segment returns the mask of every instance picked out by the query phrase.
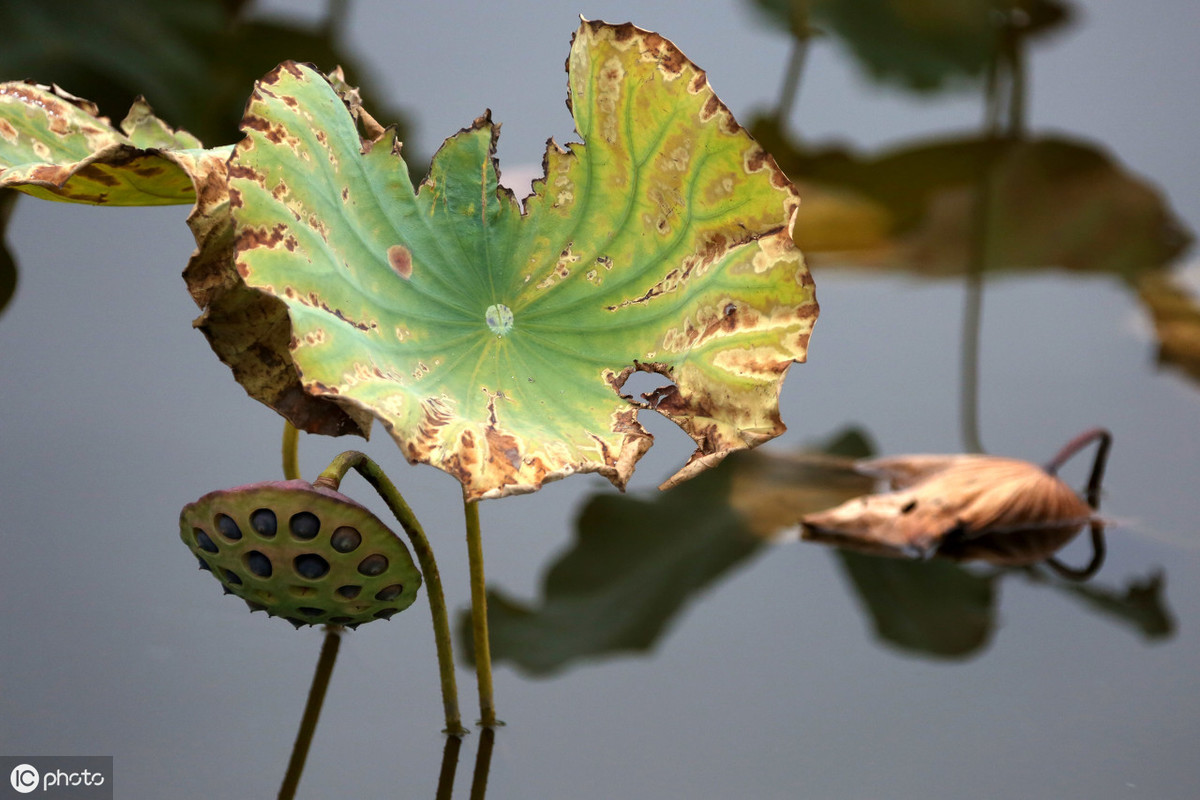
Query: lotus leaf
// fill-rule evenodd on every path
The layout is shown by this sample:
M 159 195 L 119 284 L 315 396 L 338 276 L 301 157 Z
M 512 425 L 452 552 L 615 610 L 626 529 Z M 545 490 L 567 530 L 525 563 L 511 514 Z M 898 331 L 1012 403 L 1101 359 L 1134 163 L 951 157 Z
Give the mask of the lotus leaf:
M 193 203 L 197 194 L 194 183 L 202 183 L 214 172 L 223 178 L 224 163 L 232 148 L 203 149 L 201 143 L 187 132 L 172 129 L 154 115 L 147 103 L 139 97 L 118 129 L 91 104 L 58 88 L 22 82 L 9 82 L 0 86 L 0 188 L 14 188 L 44 199 L 107 205 L 163 205 Z
M 236 233 L 236 269 L 246 284 L 283 300 L 291 320 L 290 354 L 309 393 L 379 417 L 410 461 L 430 463 L 458 477 L 469 500 L 525 492 L 575 472 L 599 472 L 621 488 L 652 440 L 636 419 L 639 409 L 655 409 L 680 425 L 698 444 L 692 459 L 672 480 L 680 480 L 733 450 L 755 445 L 783 432 L 777 400 L 789 364 L 803 360 L 817 308 L 811 278 L 788 232 L 799 202 L 794 189 L 769 155 L 741 128 L 709 87 L 705 74 L 662 37 L 635 27 L 584 21 L 574 37 L 568 64 L 569 104 L 583 144 L 547 145 L 545 174 L 522 204 L 500 184 L 495 152 L 498 129 L 487 113 L 444 143 L 423 183 L 414 190 L 394 131 L 380 129 L 325 78 L 308 66 L 286 63 L 257 83 L 242 124 L 246 133 L 229 163 L 230 206 Z M 636 371 L 659 373 L 672 382 L 636 400 L 620 391 Z

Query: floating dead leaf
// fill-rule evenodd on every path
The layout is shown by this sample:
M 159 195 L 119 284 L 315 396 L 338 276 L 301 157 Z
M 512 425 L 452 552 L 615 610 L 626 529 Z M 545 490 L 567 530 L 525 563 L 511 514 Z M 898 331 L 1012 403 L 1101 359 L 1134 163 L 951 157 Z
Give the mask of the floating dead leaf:
M 1017 459 L 980 455 L 925 455 L 892 457 L 859 462 L 859 470 L 888 481 L 889 491 L 858 497 L 837 507 L 802 517 L 803 538 L 866 552 L 902 557 L 942 556 L 958 560 L 982 560 L 1006 566 L 1030 565 L 1049 559 L 1089 524 L 1097 524 L 1094 540 L 1100 542 L 1095 506 L 1110 437 L 1105 431 L 1090 431 L 1072 441 L 1049 466 L 1043 467 Z M 1055 475 L 1057 467 L 1086 444 L 1101 440 L 1086 501 Z M 1097 557 L 1087 574 L 1096 569 L 1103 550 L 1097 544 Z

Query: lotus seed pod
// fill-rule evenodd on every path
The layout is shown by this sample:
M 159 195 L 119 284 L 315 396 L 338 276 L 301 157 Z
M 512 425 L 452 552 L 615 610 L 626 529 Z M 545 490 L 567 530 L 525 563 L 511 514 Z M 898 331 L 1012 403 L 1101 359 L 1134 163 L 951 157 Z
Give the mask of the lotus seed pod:
M 334 624 L 352 627 L 377 619 L 386 619 L 413 604 L 422 578 L 404 542 L 367 509 L 338 492 L 299 480 L 263 482 L 210 493 L 181 510 L 180 537 L 208 572 L 220 581 L 225 592 L 242 598 L 252 611 L 263 610 L 296 626 Z

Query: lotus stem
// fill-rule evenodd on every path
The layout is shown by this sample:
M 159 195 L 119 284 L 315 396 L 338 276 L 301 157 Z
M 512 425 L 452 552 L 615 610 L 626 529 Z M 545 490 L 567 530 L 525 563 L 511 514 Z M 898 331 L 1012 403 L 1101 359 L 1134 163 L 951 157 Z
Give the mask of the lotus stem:
M 1112 441 L 1112 435 L 1108 430 L 1099 427 L 1088 430 L 1072 438 L 1044 468 L 1047 473 L 1055 475 L 1065 462 L 1093 441 L 1100 441 L 1097 450 L 1087 488 L 1087 502 L 1096 511 L 1099 507 L 1101 486 Z
M 308 754 L 339 650 L 342 630 L 340 626 L 327 626 L 325 637 L 302 718 L 288 766 L 278 796 L 282 800 L 289 800 L 295 796 Z
M 372 486 L 386 503 L 409 538 L 418 560 L 427 589 L 436 646 L 446 724 L 445 733 L 457 737 L 467 733 L 461 722 L 453 657 L 452 642 L 443 588 L 432 549 L 421 525 L 399 491 L 378 465 L 362 452 L 348 451 L 336 457 L 313 484 L 337 489 L 346 472 L 353 468 Z
M 1111 433 L 1106 429 L 1097 427 L 1088 430 L 1072 438 L 1044 468 L 1048 474 L 1055 475 L 1065 462 L 1094 441 L 1099 441 L 1086 491 L 1086 500 L 1093 510 L 1099 510 L 1102 483 L 1112 439 Z M 1088 565 L 1079 569 L 1067 566 L 1054 557 L 1047 559 L 1047 563 L 1061 576 L 1073 580 L 1087 580 L 1099 571 L 1106 557 L 1106 544 L 1103 533 L 1103 522 L 1094 518 L 1090 524 L 1090 535 L 1094 554 Z
M 464 507 L 470 576 L 473 642 L 481 718 L 479 724 L 487 728 L 498 726 L 494 705 L 489 636 L 487 614 L 486 587 L 478 507 L 478 502 L 467 500 L 464 495 Z
M 295 480 L 301 478 L 298 457 L 298 448 L 299 430 L 290 422 L 285 420 L 282 443 L 282 463 L 285 480 Z

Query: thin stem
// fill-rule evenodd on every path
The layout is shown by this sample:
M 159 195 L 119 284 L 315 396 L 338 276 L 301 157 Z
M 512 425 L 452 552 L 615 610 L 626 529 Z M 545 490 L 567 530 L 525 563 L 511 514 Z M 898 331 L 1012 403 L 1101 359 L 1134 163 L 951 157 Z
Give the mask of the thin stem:
M 1087 501 L 1092 510 L 1098 510 L 1101 496 L 1101 487 L 1113 435 L 1106 429 L 1097 427 L 1083 432 L 1068 442 L 1044 468 L 1048 474 L 1055 475 L 1064 463 L 1093 441 L 1099 441 L 1087 487 Z M 1103 522 L 1094 518 L 1089 526 L 1094 555 L 1088 565 L 1080 569 L 1070 567 L 1052 557 L 1046 561 L 1060 576 L 1074 580 L 1086 580 L 1096 574 L 1103 564 L 1106 556 L 1106 544 L 1103 533 Z
M 418 560 L 427 589 L 436 645 L 446 723 L 445 733 L 455 737 L 467 733 L 461 722 L 448 616 L 440 574 L 430 545 L 421 525 L 399 491 L 377 464 L 361 452 L 348 451 L 337 456 L 313 484 L 336 489 L 347 471 L 352 468 L 358 471 L 384 500 L 408 536 Z
M 1100 441 L 1087 487 L 1087 501 L 1094 510 L 1098 510 L 1100 498 L 1101 486 L 1112 441 L 1111 433 L 1106 429 L 1097 427 L 1083 432 L 1067 443 L 1045 467 L 1047 473 L 1055 475 L 1065 462 L 1093 441 Z
M 793 41 L 788 63 L 777 106 L 777 117 L 781 133 L 785 130 L 797 99 L 811 35 L 806 32 L 802 34 L 798 31 L 793 33 Z
M 285 776 L 278 795 L 281 800 L 289 800 L 294 797 L 301 777 L 336 660 L 341 640 L 341 626 L 328 626 L 300 726 Z
M 474 653 L 481 715 L 480 724 L 486 727 L 498 726 L 494 705 L 487 613 L 486 588 L 478 507 L 477 502 L 467 500 L 464 495 L 464 508 L 469 561 Z
M 285 419 L 282 444 L 282 461 L 285 480 L 295 480 L 301 478 L 298 457 L 298 448 L 299 430 L 290 422 Z
M 972 260 L 967 277 L 965 305 L 963 313 L 962 346 L 960 363 L 961 375 L 960 416 L 961 434 L 966 452 L 983 454 L 984 450 L 980 434 L 979 411 L 979 358 L 983 289 L 983 255 L 979 252 Z M 977 251 L 982 251 L 983 246 L 981 242 L 977 247 Z M 979 197 L 980 204 L 986 204 L 984 198 Z M 985 233 L 978 238 L 985 239 Z

